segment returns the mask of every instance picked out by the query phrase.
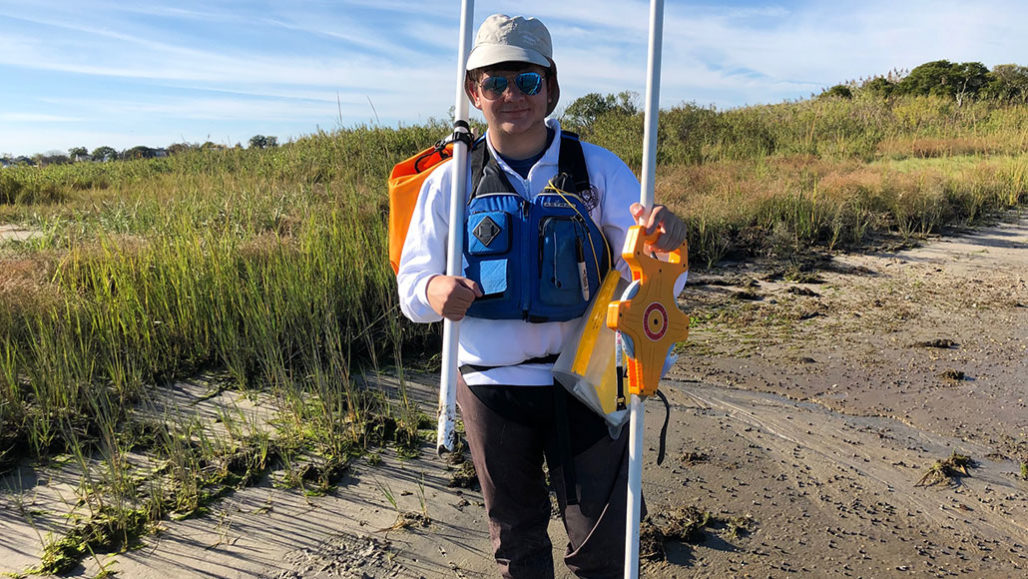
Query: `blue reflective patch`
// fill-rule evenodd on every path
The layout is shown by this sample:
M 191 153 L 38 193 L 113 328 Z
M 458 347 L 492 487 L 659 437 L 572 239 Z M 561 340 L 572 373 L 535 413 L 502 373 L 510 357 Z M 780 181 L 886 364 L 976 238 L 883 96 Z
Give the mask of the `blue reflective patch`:
M 505 292 L 507 288 L 507 271 L 508 259 L 497 259 L 495 260 L 484 260 L 480 262 L 480 276 L 479 280 L 484 294 L 488 295 L 501 294 Z

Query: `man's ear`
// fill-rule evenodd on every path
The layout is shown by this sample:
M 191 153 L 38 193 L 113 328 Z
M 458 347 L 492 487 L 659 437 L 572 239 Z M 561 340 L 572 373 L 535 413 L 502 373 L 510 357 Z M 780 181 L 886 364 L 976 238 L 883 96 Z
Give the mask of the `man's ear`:
M 481 110 L 480 102 L 475 81 L 470 74 L 465 77 L 464 89 L 467 96 L 474 107 Z
M 560 97 L 560 93 L 559 82 L 557 76 L 557 68 L 555 63 L 551 59 L 550 61 L 551 65 L 547 75 L 548 100 L 546 113 L 548 117 L 555 110 Z

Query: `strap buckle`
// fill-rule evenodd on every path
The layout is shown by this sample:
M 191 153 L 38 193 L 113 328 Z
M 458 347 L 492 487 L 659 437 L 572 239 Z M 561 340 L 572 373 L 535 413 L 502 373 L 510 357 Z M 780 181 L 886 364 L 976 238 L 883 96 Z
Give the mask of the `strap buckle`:
M 468 123 L 462 120 L 454 121 L 454 131 L 448 138 L 438 141 L 435 145 L 436 150 L 443 150 L 449 143 L 461 142 L 468 146 L 469 151 L 472 148 L 475 138 Z

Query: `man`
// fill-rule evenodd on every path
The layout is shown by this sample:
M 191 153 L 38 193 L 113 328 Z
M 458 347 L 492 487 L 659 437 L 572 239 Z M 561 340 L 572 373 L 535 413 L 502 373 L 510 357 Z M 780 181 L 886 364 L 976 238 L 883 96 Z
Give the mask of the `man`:
M 626 279 L 632 276 L 619 254 L 628 228 L 641 218 L 649 231 L 661 230 L 655 249 L 672 250 L 685 240 L 685 224 L 662 205 L 647 213 L 638 202 L 640 185 L 630 169 L 611 152 L 563 134 L 557 121 L 545 118 L 557 107 L 559 87 L 549 31 L 539 20 L 497 14 L 484 20 L 468 59 L 465 90 L 472 104 L 483 113 L 489 129 L 471 156 L 465 236 L 464 276 L 445 276 L 451 170 L 435 171 L 426 181 L 413 214 L 398 272 L 401 309 L 413 322 L 462 321 L 458 357 L 462 370 L 456 395 L 485 502 L 495 558 L 503 577 L 553 577 L 552 547 L 547 532 L 551 511 L 544 459 L 569 539 L 564 563 L 581 577 L 620 577 L 624 572 L 628 429 L 616 440 L 610 437 L 605 422 L 554 383 L 552 363 L 579 322 L 601 277 L 612 264 Z M 568 178 L 574 158 L 584 159 L 588 183 Z

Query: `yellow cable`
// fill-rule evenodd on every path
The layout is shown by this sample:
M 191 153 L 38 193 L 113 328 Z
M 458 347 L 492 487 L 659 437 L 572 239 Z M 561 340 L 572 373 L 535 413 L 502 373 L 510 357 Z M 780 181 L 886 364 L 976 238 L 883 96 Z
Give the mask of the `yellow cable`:
M 576 205 L 569 200 L 566 196 L 571 194 L 558 188 L 554 183 L 552 178 L 545 189 L 544 187 L 544 192 L 548 190 L 558 194 L 567 204 L 573 208 L 580 218 L 585 219 L 592 219 L 587 215 L 583 216 Z M 601 271 L 598 257 L 596 254 L 596 249 L 591 236 L 587 235 L 591 252 L 593 257 L 597 272 Z M 611 251 L 609 243 L 601 230 L 601 237 L 607 250 L 608 264 L 608 270 L 613 267 Z M 597 225 L 598 230 L 600 229 Z

